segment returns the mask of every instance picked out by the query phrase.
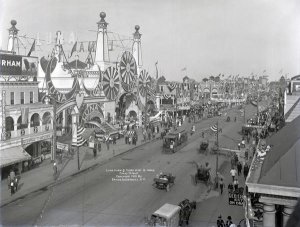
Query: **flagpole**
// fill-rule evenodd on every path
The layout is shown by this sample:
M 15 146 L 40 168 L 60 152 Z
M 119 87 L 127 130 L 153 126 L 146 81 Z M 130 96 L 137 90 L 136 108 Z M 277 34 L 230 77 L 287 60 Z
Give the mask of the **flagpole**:
M 218 188 L 218 162 L 219 156 L 218 158 L 219 154 L 219 134 L 218 136 L 219 132 L 218 121 L 217 119 L 217 136 L 216 134 L 217 138 L 217 145 L 216 143 L 217 147 L 216 162 L 216 188 Z

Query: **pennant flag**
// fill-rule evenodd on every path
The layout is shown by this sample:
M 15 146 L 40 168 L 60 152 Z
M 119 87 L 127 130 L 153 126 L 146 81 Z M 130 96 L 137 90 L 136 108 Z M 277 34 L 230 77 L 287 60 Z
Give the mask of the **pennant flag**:
M 211 130 L 216 133 L 218 130 L 218 126 L 216 125 L 214 125 L 210 127 Z
M 176 83 L 171 83 L 167 85 L 169 86 L 168 87 L 171 93 L 176 87 Z
M 70 54 L 69 58 L 71 58 L 73 54 L 77 49 L 77 42 L 75 42 Z
M 29 52 L 28 52 L 27 56 L 30 56 L 33 51 L 35 51 L 35 41 L 36 43 L 35 39 L 31 47 Z

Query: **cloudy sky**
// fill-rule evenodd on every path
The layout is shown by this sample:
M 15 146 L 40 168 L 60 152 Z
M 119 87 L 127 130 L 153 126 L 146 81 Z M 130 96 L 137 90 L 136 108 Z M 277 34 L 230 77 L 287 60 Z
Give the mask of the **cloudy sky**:
M 136 24 L 141 26 L 144 68 L 154 76 L 155 68 L 155 62 L 158 61 L 159 70 L 168 80 L 180 80 L 186 73 L 189 77 L 199 80 L 207 76 L 217 74 L 248 76 L 252 73 L 262 75 L 265 69 L 271 80 L 279 79 L 281 71 L 289 77 L 300 74 L 300 0 L 294 0 L 157 0 L 20 0 L 0 0 L 0 32 L 1 36 L 0 43 L 2 49 L 6 49 L 7 43 L 7 30 L 10 26 L 10 20 L 14 18 L 18 22 L 17 26 L 22 36 L 35 37 L 39 34 L 40 39 L 49 39 L 49 34 L 54 35 L 57 30 L 61 30 L 64 34 L 66 41 L 73 32 L 79 41 L 96 40 L 96 22 L 100 20 L 99 14 L 102 10 L 107 13 L 108 30 L 112 32 L 110 38 L 115 39 L 131 37 Z M 43 45 L 33 54 L 40 56 L 47 55 L 53 46 L 41 41 Z M 28 51 L 32 41 L 27 39 L 21 39 Z M 119 41 L 115 41 L 115 51 L 122 52 Z M 69 53 L 73 45 L 66 43 L 65 49 Z M 181 71 L 184 67 L 187 71 Z

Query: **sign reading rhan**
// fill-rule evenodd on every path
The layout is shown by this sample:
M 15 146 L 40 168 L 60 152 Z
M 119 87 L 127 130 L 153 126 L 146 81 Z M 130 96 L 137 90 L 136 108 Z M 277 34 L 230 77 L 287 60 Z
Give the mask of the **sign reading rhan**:
M 31 57 L 16 55 L 4 54 L 0 54 L 0 75 L 4 75 L 23 76 L 37 76 L 38 64 L 38 59 L 35 57 Z

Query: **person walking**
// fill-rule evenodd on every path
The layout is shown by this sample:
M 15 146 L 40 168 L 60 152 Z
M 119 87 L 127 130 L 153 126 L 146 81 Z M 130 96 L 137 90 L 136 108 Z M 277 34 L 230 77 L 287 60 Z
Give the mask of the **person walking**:
M 230 171 L 230 173 L 232 177 L 232 181 L 234 181 L 237 173 L 236 169 L 232 168 Z
M 224 219 L 223 221 L 221 214 L 218 218 L 217 223 L 217 227 L 225 227 L 225 224 Z
M 229 226 L 233 224 L 231 216 L 228 216 L 226 222 L 225 226 L 227 227 L 231 227 Z
M 244 175 L 245 181 L 248 175 L 249 169 L 248 163 L 245 163 L 243 172 L 244 174 Z
M 238 161 L 237 163 L 238 177 L 241 173 L 242 169 L 242 165 L 240 161 Z
M 220 185 L 221 196 L 223 194 L 224 184 L 223 178 L 221 177 L 220 176 L 219 187 Z
M 57 163 L 55 161 L 53 164 L 53 168 L 54 174 L 53 173 L 54 177 L 57 173 Z
M 239 183 L 237 179 L 235 179 L 233 183 L 235 193 L 236 192 L 238 191 L 238 185 Z
M 11 192 L 11 196 L 15 193 L 15 189 L 14 182 L 15 181 L 11 180 L 10 187 Z

